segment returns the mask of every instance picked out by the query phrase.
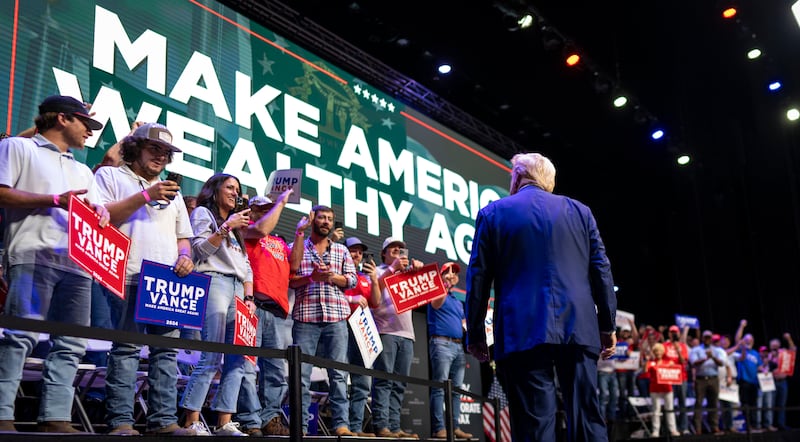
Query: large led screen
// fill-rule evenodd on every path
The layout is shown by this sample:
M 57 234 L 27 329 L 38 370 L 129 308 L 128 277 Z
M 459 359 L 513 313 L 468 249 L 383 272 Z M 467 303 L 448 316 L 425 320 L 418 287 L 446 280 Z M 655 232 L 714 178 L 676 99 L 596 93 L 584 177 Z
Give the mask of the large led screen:
M 298 219 L 315 204 L 332 205 L 348 236 L 356 235 L 377 253 L 385 236 L 405 238 L 412 256 L 425 262 L 468 261 L 477 209 L 507 194 L 509 163 L 365 82 L 226 7 L 211 0 L 65 1 L 28 0 L 0 2 L 0 84 L 7 85 L 0 94 L 6 113 L 2 130 L 12 135 L 32 125 L 39 101 L 51 94 L 66 94 L 94 104 L 92 110 L 104 125 L 75 156 L 91 167 L 100 161 L 105 151 L 129 132 L 131 121 L 156 121 L 166 125 L 176 138 L 174 143 L 183 150 L 166 169 L 184 175 L 183 192 L 194 195 L 209 176 L 221 171 L 238 176 L 248 195 L 263 194 L 272 169 L 303 168 L 302 203 L 287 206 L 277 231 L 288 237 Z

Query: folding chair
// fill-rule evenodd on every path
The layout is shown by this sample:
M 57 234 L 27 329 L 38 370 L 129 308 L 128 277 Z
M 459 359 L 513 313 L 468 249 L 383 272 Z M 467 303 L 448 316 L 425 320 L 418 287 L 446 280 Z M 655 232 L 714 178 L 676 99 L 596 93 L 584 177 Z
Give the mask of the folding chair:
M 632 433 L 630 438 L 648 438 L 652 436 L 651 428 L 648 424 L 648 422 L 652 423 L 653 416 L 652 409 L 652 402 L 650 397 L 628 397 L 628 401 L 632 408 L 637 419 L 641 423 L 642 428 Z
M 311 403 L 317 403 L 318 417 L 318 432 L 322 435 L 327 436 L 331 435 L 330 431 L 322 418 L 323 412 L 323 408 L 327 406 L 329 393 L 326 391 L 317 391 L 311 390 Z M 313 366 L 310 378 L 311 384 L 318 383 L 327 385 L 329 390 L 330 386 L 327 370 L 319 367 Z

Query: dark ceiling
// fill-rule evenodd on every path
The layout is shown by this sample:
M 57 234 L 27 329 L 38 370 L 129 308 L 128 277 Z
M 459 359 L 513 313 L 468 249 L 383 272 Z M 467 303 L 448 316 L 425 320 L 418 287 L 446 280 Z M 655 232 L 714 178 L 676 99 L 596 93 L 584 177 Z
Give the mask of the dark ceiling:
M 703 326 L 733 333 L 740 318 L 748 318 L 762 339 L 798 329 L 800 281 L 800 212 L 798 194 L 800 155 L 797 128 L 785 119 L 785 111 L 798 96 L 800 30 L 787 0 L 742 0 L 737 20 L 723 20 L 719 0 L 623 0 L 614 2 L 405 0 L 401 2 L 317 0 L 270 1 L 226 0 L 222 1 L 306 46 L 302 30 L 321 26 L 352 46 L 331 39 L 328 47 L 307 47 L 371 82 L 376 69 L 411 78 L 468 116 L 463 128 L 449 111 L 437 118 L 507 158 L 518 150 L 542 152 L 553 160 L 558 170 L 556 192 L 575 197 L 593 208 L 607 247 L 619 289 L 619 308 L 635 312 L 644 322 L 669 323 L 674 312 L 698 316 Z M 579 69 L 565 67 L 562 58 L 564 46 L 575 46 L 583 56 Z M 512 13 L 533 11 L 535 18 L 532 28 L 513 30 Z M 612 108 L 610 92 L 618 87 L 632 99 L 623 110 Z M 780 75 L 786 85 L 779 94 L 768 94 L 765 84 L 774 75 Z M 658 143 L 648 139 L 649 128 L 661 123 L 668 135 Z M 448 76 L 437 76 L 434 69 L 439 61 L 451 62 L 455 70 Z M 748 61 L 744 53 L 756 44 L 765 52 L 760 60 Z M 675 163 L 677 155 L 688 152 L 694 161 L 684 168 Z M 609 92 L 595 89 L 595 77 L 610 81 Z M 564 41 L 555 49 L 544 44 L 554 33 Z M 473 118 L 502 135 L 498 137 L 468 119 Z M 419 109 L 433 115 L 437 110 Z

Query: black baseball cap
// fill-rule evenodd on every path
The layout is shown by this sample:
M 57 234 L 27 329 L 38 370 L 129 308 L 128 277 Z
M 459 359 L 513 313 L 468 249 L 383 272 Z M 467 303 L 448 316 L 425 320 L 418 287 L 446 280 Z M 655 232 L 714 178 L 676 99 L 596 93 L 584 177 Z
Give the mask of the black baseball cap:
M 103 124 L 98 121 L 90 118 L 89 111 L 83 103 L 73 97 L 61 95 L 54 95 L 45 98 L 39 106 L 39 111 L 40 115 L 50 112 L 69 114 L 79 117 L 91 130 L 98 130 L 103 128 Z

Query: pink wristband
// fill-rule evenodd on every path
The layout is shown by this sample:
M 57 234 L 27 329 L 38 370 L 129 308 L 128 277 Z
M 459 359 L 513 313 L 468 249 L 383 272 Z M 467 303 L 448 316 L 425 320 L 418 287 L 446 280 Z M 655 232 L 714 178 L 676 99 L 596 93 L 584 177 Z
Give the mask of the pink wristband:
M 60 201 L 59 195 L 55 194 L 54 193 L 53 198 L 54 207 L 56 207 L 60 206 L 60 204 L 59 199 Z
M 143 190 L 141 193 L 143 196 L 146 202 L 147 203 L 151 202 L 151 199 L 149 195 L 146 190 Z

